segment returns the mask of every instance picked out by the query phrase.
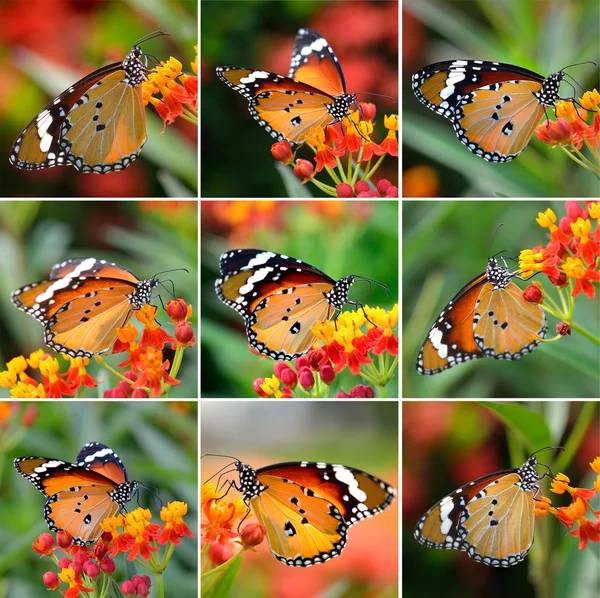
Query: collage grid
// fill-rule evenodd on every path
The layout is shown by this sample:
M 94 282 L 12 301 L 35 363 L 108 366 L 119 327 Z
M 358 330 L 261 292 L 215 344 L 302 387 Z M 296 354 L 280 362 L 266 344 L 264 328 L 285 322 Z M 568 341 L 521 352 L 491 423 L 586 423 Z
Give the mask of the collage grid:
M 592 598 L 600 591 L 598 516 L 600 461 L 600 306 L 598 299 L 600 188 L 598 161 L 600 6 L 588 1 L 557 4 L 549 0 L 326 0 L 225 0 L 79 3 L 55 2 L 56 13 L 40 19 L 38 1 L 0 4 L 6 34 L 0 37 L 0 61 L 13 81 L 0 103 L 0 142 L 8 159 L 0 164 L 0 528 L 0 594 L 13 598 L 35 598 L 53 590 L 64 595 L 235 598 L 372 598 L 455 597 Z M 78 36 L 58 35 L 58 23 Z

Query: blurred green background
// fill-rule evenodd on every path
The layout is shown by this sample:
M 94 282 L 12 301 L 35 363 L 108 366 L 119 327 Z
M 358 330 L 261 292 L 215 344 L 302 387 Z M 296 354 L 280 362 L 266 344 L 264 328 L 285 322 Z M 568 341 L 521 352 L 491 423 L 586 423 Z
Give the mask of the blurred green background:
M 395 100 L 365 95 L 359 97 L 360 101 L 372 101 L 378 109 L 373 140 L 381 143 L 388 132 L 383 126 L 383 114 L 398 113 L 398 5 L 397 1 L 311 0 L 254 0 L 250 2 L 243 0 L 204 0 L 201 4 L 202 160 L 201 167 L 202 197 L 275 197 L 300 196 L 300 191 L 288 191 L 269 149 L 275 140 L 254 121 L 248 111 L 248 101 L 217 78 L 215 68 L 219 66 L 258 68 L 287 76 L 295 37 L 300 27 L 311 27 L 325 37 L 335 53 L 343 70 L 348 92 L 370 92 L 392 96 Z M 397 182 L 397 161 L 387 158 L 376 176 Z M 305 185 L 301 192 L 316 196 L 323 196 L 313 185 Z M 300 149 L 298 158 L 312 159 L 315 155 L 307 149 Z M 241 175 L 232 174 L 239 165 Z M 296 181 L 288 166 L 288 173 Z
M 62 0 L 49 3 L 45 0 L 0 1 L 0 67 L 3 92 L 0 104 L 0 164 L 1 195 L 7 197 L 192 197 L 197 195 L 197 127 L 180 118 L 161 135 L 163 124 L 153 107 L 146 108 L 148 139 L 138 159 L 124 171 L 100 175 L 83 174 L 71 167 L 58 167 L 36 171 L 19 170 L 8 162 L 9 149 L 21 131 L 52 99 L 75 82 L 106 64 L 124 59 L 138 39 L 156 30 L 167 31 L 171 36 L 162 36 L 143 44 L 142 50 L 165 61 L 172 55 L 182 63 L 184 73 L 194 75 L 189 63 L 194 61 L 197 41 L 197 0 L 144 0 L 94 1 Z
M 403 517 L 402 544 L 403 598 L 438 596 L 449 598 L 594 598 L 600 585 L 599 543 L 589 542 L 585 550 L 579 550 L 579 538 L 572 537 L 553 515 L 537 519 L 533 547 L 524 561 L 509 568 L 489 567 L 474 561 L 461 551 L 426 548 L 413 537 L 414 527 L 427 510 L 455 489 L 480 477 L 504 469 L 520 467 L 531 453 L 547 446 L 564 446 L 564 451 L 544 451 L 536 455 L 539 464 L 547 464 L 555 474 L 562 472 L 570 478 L 572 487 L 591 488 L 596 476 L 589 465 L 600 452 L 600 415 L 598 405 L 590 402 L 544 401 L 490 403 L 417 401 L 402 403 L 402 441 Z M 539 482 L 543 493 L 557 507 L 567 506 L 572 502 L 568 492 L 561 496 L 550 492 L 548 479 Z M 590 501 L 593 509 L 598 510 L 598 495 Z M 548 470 L 538 465 L 539 476 Z M 586 517 L 593 521 L 594 515 L 588 510 Z
M 489 163 L 471 153 L 459 142 L 449 121 L 420 104 L 411 89 L 411 75 L 425 65 L 443 60 L 460 59 L 488 60 L 513 64 L 532 70 L 546 77 L 568 65 L 590 60 L 600 64 L 600 4 L 595 0 L 571 0 L 567 2 L 548 0 L 469 0 L 406 0 L 403 4 L 403 123 L 403 196 L 442 197 L 502 196 L 521 197 L 600 197 L 600 181 L 596 176 L 573 163 L 561 150 L 550 151 L 549 146 L 533 138 L 525 152 L 510 163 L 498 165 Z M 598 68 L 589 64 L 571 68 L 568 72 L 586 90 L 598 89 Z M 566 82 L 561 87 L 563 97 L 573 96 L 573 90 Z M 429 166 L 432 170 L 412 170 L 419 166 Z M 576 88 L 576 97 L 581 97 L 582 89 Z M 582 151 L 589 159 L 589 150 Z
M 203 375 L 201 393 L 203 397 L 256 397 L 252 384 L 255 378 L 273 376 L 274 360 L 254 355 L 249 349 L 241 316 L 218 299 L 213 286 L 219 275 L 219 257 L 223 252 L 238 248 L 264 249 L 300 259 L 318 268 L 336 280 L 351 274 L 362 275 L 386 284 L 390 290 L 390 297 L 379 286 L 355 283 L 350 292 L 351 299 L 373 306 L 379 306 L 389 310 L 398 300 L 398 201 L 351 202 L 333 201 L 264 201 L 201 201 L 201 262 L 202 340 L 201 359 Z M 341 374 L 342 388 L 346 393 L 362 380 L 345 371 Z M 388 397 L 398 397 L 397 377 L 388 384 Z
M 112 261 L 131 270 L 143 280 L 162 270 L 185 267 L 190 273 L 176 272 L 165 274 L 160 278 L 173 280 L 176 296 L 181 297 L 195 309 L 192 324 L 197 333 L 197 202 L 129 201 L 80 202 L 58 201 L 0 201 L 0 255 L 4 256 L 0 266 L 0 366 L 20 354 L 26 355 L 40 348 L 52 352 L 43 342 L 43 326 L 31 316 L 18 310 L 10 301 L 11 292 L 30 283 L 46 279 L 53 265 L 67 258 L 90 257 Z M 185 350 L 183 364 L 178 376 L 182 383 L 170 389 L 170 397 L 197 398 L 197 348 Z M 174 329 L 157 299 L 154 304 L 159 308 L 158 320 L 172 336 Z M 126 354 L 120 353 L 106 359 L 113 367 L 125 360 Z M 85 393 L 101 392 L 117 383 L 110 377 L 103 388 L 89 389 Z M 102 368 L 91 359 L 88 372 L 96 376 Z M 159 285 L 164 304 L 172 297 Z M 174 351 L 164 348 L 163 355 L 172 362 Z M 129 320 L 141 330 L 143 326 L 133 317 Z M 0 397 L 8 397 L 8 390 L 0 388 Z M 61 371 L 68 369 L 63 364 Z
M 288 461 L 322 461 L 350 466 L 368 472 L 398 489 L 398 404 L 394 402 L 362 401 L 357 400 L 349 402 L 202 401 L 201 434 L 201 452 L 232 455 L 255 468 Z M 322 565 L 306 568 L 290 567 L 278 562 L 265 544 L 243 555 L 241 572 L 229 598 L 307 598 L 333 596 L 340 598 L 396 598 L 398 594 L 398 504 L 396 500 L 386 511 L 351 528 L 348 535 L 348 542 L 341 555 Z M 205 457 L 201 462 L 201 479 L 205 481 L 229 461 L 223 458 Z M 241 496 L 232 489 L 228 495 L 232 500 Z M 234 472 L 229 478 L 238 479 Z
M 444 307 L 465 284 L 485 270 L 490 242 L 498 225 L 505 224 L 497 232 L 489 251 L 489 256 L 507 248 L 506 256 L 517 257 L 522 249 L 546 244 L 549 238 L 547 229 L 543 229 L 534 221 L 538 214 L 551 207 L 559 219 L 565 215 L 563 202 L 455 201 L 404 201 L 403 207 L 403 397 L 460 398 L 485 398 L 572 397 L 595 398 L 600 395 L 599 369 L 600 348 L 576 332 L 554 343 L 540 343 L 531 354 L 510 362 L 486 358 L 460 364 L 449 370 L 432 376 L 423 376 L 417 373 L 415 365 L 418 352 L 432 324 Z M 596 337 L 600 336 L 600 314 L 597 297 L 591 301 L 583 293 L 575 299 L 574 320 L 592 332 Z M 558 296 L 544 274 L 535 278 L 555 300 Z M 548 338 L 554 337 L 557 318 L 548 315 Z M 523 289 L 528 285 L 516 280 L 516 285 Z
M 183 519 L 196 537 L 198 512 L 197 447 L 197 403 L 175 402 L 74 402 L 1 403 L 0 440 L 0 519 L 3 523 L 0 529 L 0 572 L 2 595 L 8 598 L 33 598 L 48 595 L 41 578 L 45 571 L 56 571 L 56 566 L 32 550 L 31 545 L 40 534 L 48 531 L 43 515 L 45 499 L 42 494 L 16 472 L 13 466 L 13 459 L 22 456 L 43 456 L 71 462 L 87 442 L 98 441 L 115 450 L 125 464 L 129 479 L 155 486 L 164 505 L 174 500 L 188 503 L 188 515 Z M 198 597 L 197 576 L 198 558 L 197 539 L 184 538 L 176 548 L 165 574 L 166 596 Z M 152 522 L 160 524 L 160 508 L 149 493 L 141 490 L 139 504 L 153 513 Z M 115 559 L 116 569 L 115 580 L 120 583 L 125 579 L 125 556 L 120 554 Z M 24 413 L 34 421 L 25 427 L 22 422 Z M 134 498 L 126 509 L 131 512 L 138 507 Z M 144 575 L 146 571 L 135 564 L 137 574 Z M 156 587 L 149 596 L 156 596 Z

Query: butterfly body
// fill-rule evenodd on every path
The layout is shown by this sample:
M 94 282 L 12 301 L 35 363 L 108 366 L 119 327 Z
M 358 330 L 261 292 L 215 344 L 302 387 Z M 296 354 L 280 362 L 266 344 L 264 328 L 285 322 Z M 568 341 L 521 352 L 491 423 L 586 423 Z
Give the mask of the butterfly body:
M 474 60 L 455 60 L 436 63 L 424 67 L 414 74 L 412 80 L 413 91 L 421 103 L 451 121 L 458 138 L 470 151 L 487 161 L 501 163 L 513 160 L 525 149 L 545 112 L 545 107 L 553 107 L 559 98 L 559 88 L 564 75 L 564 71 L 558 71 L 545 78 L 534 72 L 514 65 Z
M 269 547 L 277 559 L 289 566 L 305 567 L 326 562 L 340 554 L 346 544 L 348 529 L 360 520 L 374 516 L 390 506 L 396 496 L 396 490 L 378 478 L 360 470 L 344 466 L 317 462 L 290 462 L 271 465 L 255 470 L 248 465 L 238 461 L 235 465 L 239 475 L 239 489 L 243 494 L 245 503 L 251 507 L 256 517 L 266 528 Z
M 52 269 L 48 280 L 32 283 L 12 293 L 11 300 L 16 307 L 32 316 L 44 325 L 44 342 L 53 349 L 73 357 L 89 357 L 109 350 L 116 339 L 118 328 L 126 324 L 132 313 L 151 301 L 151 293 L 158 283 L 157 279 L 140 280 L 134 273 L 123 267 L 111 262 L 88 257 L 70 259 L 55 265 Z
M 309 328 L 319 320 L 327 320 L 348 301 L 348 292 L 356 277 L 349 276 L 336 281 L 318 269 L 298 259 L 268 251 L 253 249 L 238 249 L 224 253 L 220 259 L 220 276 L 215 283 L 216 292 L 220 300 L 240 313 L 244 319 L 249 343 L 255 350 L 276 360 L 292 360 L 307 352 L 316 340 Z
M 148 70 L 141 60 L 142 50 L 135 45 L 124 60 L 107 65 L 88 75 L 71 86 L 46 106 L 25 128 L 17 138 L 10 151 L 9 160 L 16 167 L 28 170 L 35 170 L 62 165 L 71 165 L 81 172 L 102 174 L 126 168 L 136 159 L 146 141 L 146 120 L 141 85 L 146 79 Z
M 100 443 L 95 442 L 84 445 L 73 463 L 42 457 L 21 457 L 14 460 L 15 470 L 28 480 L 48 499 L 44 508 L 44 517 L 51 531 L 68 531 L 73 537 L 74 543 L 82 546 L 96 541 L 103 533 L 100 523 L 106 518 L 114 515 L 128 503 L 138 484 L 135 480 L 129 482 L 124 464 L 113 450 Z
M 237 67 L 216 67 L 217 76 L 227 85 L 248 99 L 250 115 L 276 140 L 286 140 L 292 145 L 304 143 L 306 135 L 312 127 L 325 127 L 340 121 L 349 114 L 351 106 L 356 103 L 356 95 L 347 93 L 343 74 L 337 58 L 325 39 L 318 33 L 310 29 L 300 29 L 295 41 L 289 73 L 287 77 L 262 70 Z
M 414 531 L 415 538 L 425 546 L 438 549 L 452 549 L 464 551 L 475 561 L 494 567 L 510 567 L 524 559 L 533 544 L 535 519 L 534 502 L 540 493 L 539 476 L 535 467 L 538 461 L 532 456 L 518 469 L 507 469 L 481 477 L 459 488 L 435 504 L 419 521 Z
M 486 271 L 469 282 L 446 306 L 432 326 L 417 358 L 417 371 L 421 374 L 430 375 L 439 373 L 465 361 L 485 357 L 516 360 L 532 351 L 545 336 L 547 329 L 546 315 L 537 305 L 527 302 L 518 286 L 510 280 L 515 274 L 502 267 L 495 258 L 489 258 Z

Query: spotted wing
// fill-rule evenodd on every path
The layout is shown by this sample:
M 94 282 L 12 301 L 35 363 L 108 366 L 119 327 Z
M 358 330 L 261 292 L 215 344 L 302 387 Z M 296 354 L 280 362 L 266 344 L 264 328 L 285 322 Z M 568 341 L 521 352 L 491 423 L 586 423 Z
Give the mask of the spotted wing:
M 530 140 L 544 112 L 544 105 L 553 105 L 558 97 L 558 89 L 563 73 L 557 73 L 545 79 L 535 72 L 513 65 L 484 61 L 457 60 L 441 62 L 426 66 L 413 75 L 413 91 L 420 102 L 437 113 L 451 120 L 460 141 L 472 152 L 488 161 L 497 162 L 506 162 L 513 159 L 522 152 Z
M 441 549 L 465 550 L 472 559 L 490 566 L 512 566 L 525 558 L 533 542 L 535 518 L 534 511 L 534 492 L 523 488 L 522 478 L 517 470 L 506 470 L 484 476 L 458 489 L 434 505 L 419 521 L 414 532 L 415 538 L 427 547 Z
M 547 329 L 547 323 L 545 313 L 539 306 L 523 299 L 523 291 L 515 284 L 511 282 L 506 289 L 495 290 L 492 284 L 486 283 L 482 288 L 475 309 L 473 317 L 475 342 L 484 355 L 493 357 L 497 359 L 517 359 L 530 352 L 538 345 L 545 336 Z
M 290 566 L 308 566 L 322 563 L 339 555 L 345 546 L 348 528 L 360 520 L 373 516 L 388 507 L 393 502 L 396 490 L 377 478 L 359 470 L 343 466 L 318 463 L 301 462 L 277 464 L 257 470 L 256 477 L 265 490 L 251 500 L 252 511 L 266 528 L 269 547 L 278 559 Z
M 444 308 L 432 326 L 419 352 L 416 365 L 418 373 L 426 375 L 434 375 L 465 361 L 480 358 L 485 356 L 481 349 L 475 341 L 473 333 L 473 318 L 476 304 L 483 285 L 487 283 L 487 277 L 485 272 L 468 283 Z
M 336 121 L 328 109 L 328 106 L 332 111 L 336 101 L 334 97 L 312 86 L 281 75 L 259 70 L 234 67 L 218 67 L 216 71 L 218 76 L 223 82 L 246 98 L 249 103 L 249 111 L 253 118 L 273 137 L 278 140 L 285 139 L 292 144 L 303 143 L 311 127 L 326 126 Z
M 337 57 L 323 36 L 313 30 L 306 28 L 302 28 L 298 32 L 292 54 L 290 70 L 288 76 L 309 85 L 335 97 L 346 93 L 346 87 L 343 73 Z
M 15 459 L 14 465 L 18 472 L 29 481 L 48 498 L 44 510 L 44 517 L 51 531 L 67 531 L 73 536 L 75 543 L 82 545 L 97 540 L 102 533 L 100 522 L 116 513 L 120 506 L 113 499 L 118 488 L 116 484 L 101 474 L 84 467 L 58 460 L 41 457 L 24 457 Z
M 45 343 L 56 351 L 66 353 L 73 357 L 89 357 L 108 350 L 115 341 L 118 328 L 124 326 L 133 312 L 149 301 L 152 288 L 157 284 L 156 279 L 141 281 L 130 271 L 115 264 L 92 258 L 78 258 L 55 265 L 51 272 L 53 279 L 31 284 L 12 292 L 11 299 L 16 307 L 31 315 L 43 324 L 45 329 L 44 337 Z M 104 277 L 109 275 L 118 277 Z
M 39 169 L 68 164 L 83 172 L 104 173 L 125 168 L 136 158 L 146 140 L 146 121 L 140 82 L 146 77 L 133 62 L 138 57 L 133 51 L 124 63 L 117 62 L 97 70 L 74 84 L 44 108 L 25 128 L 12 146 L 9 159 L 12 164 L 23 169 Z M 123 65 L 128 62 L 132 70 L 126 71 Z

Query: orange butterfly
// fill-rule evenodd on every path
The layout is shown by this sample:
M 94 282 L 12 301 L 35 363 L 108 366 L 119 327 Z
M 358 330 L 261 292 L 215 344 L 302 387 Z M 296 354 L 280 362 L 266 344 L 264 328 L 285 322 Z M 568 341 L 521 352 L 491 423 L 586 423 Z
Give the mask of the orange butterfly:
M 475 561 L 494 567 L 510 567 L 524 559 L 533 544 L 535 523 L 534 502 L 541 493 L 538 481 L 547 474 L 539 476 L 536 470 L 537 459 L 532 454 L 520 468 L 503 470 L 483 476 L 459 488 L 432 506 L 419 521 L 414 531 L 415 538 L 427 547 L 439 549 L 452 549 L 464 551 Z
M 147 139 L 146 130 L 146 119 L 141 86 L 147 77 L 148 69 L 140 60 L 143 54 L 138 45 L 158 35 L 169 35 L 161 31 L 156 31 L 139 40 L 122 62 L 117 62 L 104 66 L 76 82 L 46 106 L 25 128 L 16 139 L 10 150 L 9 162 L 20 169 L 35 170 L 62 165 L 71 165 L 81 172 L 102 174 L 127 168 L 138 156 Z
M 105 519 L 113 516 L 129 502 L 138 485 L 137 481 L 129 481 L 124 464 L 115 452 L 103 444 L 96 442 L 85 444 L 73 463 L 42 457 L 21 457 L 14 460 L 14 466 L 19 473 L 28 480 L 48 499 L 44 508 L 44 518 L 51 531 L 68 531 L 73 537 L 74 543 L 82 546 L 96 541 L 102 534 L 101 522 Z
M 455 60 L 435 63 L 422 68 L 412 76 L 412 89 L 419 101 L 432 110 L 450 120 L 459 139 L 471 152 L 487 161 L 501 163 L 513 160 L 525 149 L 545 112 L 545 107 L 553 107 L 559 99 L 559 88 L 565 72 L 559 71 L 545 78 L 535 72 L 513 65 L 477 60 Z
M 287 140 L 291 145 L 304 143 L 306 135 L 312 127 L 325 127 L 340 121 L 349 114 L 351 106 L 356 103 L 356 94 L 347 94 L 343 73 L 337 58 L 326 40 L 314 30 L 304 28 L 299 30 L 294 45 L 288 77 L 261 70 L 237 67 L 216 67 L 217 77 L 248 100 L 250 115 L 276 140 Z
M 524 299 L 522 290 L 510 280 L 516 275 L 499 265 L 494 257 L 488 259 L 487 269 L 464 286 L 442 311 L 432 326 L 419 352 L 416 365 L 418 373 L 428 375 L 436 374 L 465 361 L 489 356 L 498 359 L 518 359 L 533 350 L 545 336 L 547 329 L 546 315 L 539 306 Z
M 158 279 L 141 280 L 131 271 L 114 263 L 89 257 L 69 259 L 53 266 L 48 280 L 30 284 L 13 292 L 11 298 L 14 305 L 34 317 L 44 325 L 44 342 L 54 350 L 75 357 L 90 357 L 110 349 L 117 337 L 117 329 L 125 325 L 133 313 L 145 304 L 150 303 L 152 290 L 159 284 Z
M 319 462 L 289 462 L 270 465 L 256 470 L 238 460 L 233 464 L 239 475 L 239 486 L 234 483 L 234 487 L 243 494 L 244 502 L 250 507 L 260 523 L 266 528 L 266 538 L 270 549 L 277 559 L 289 566 L 305 567 L 324 563 L 340 554 L 346 544 L 349 527 L 362 520 L 374 516 L 391 505 L 396 495 L 396 490 L 378 478 L 355 468 Z

